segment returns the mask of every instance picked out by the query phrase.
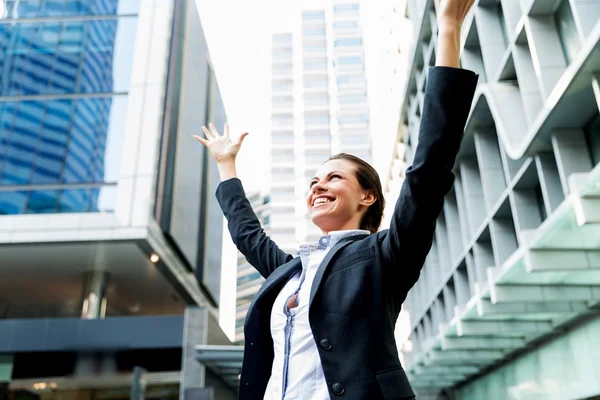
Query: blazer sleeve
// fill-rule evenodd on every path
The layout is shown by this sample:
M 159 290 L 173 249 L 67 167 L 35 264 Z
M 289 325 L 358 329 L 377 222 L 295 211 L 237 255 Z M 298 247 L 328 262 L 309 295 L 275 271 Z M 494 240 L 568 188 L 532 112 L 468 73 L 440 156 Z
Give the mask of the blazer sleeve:
M 245 194 L 241 181 L 235 177 L 220 183 L 215 194 L 228 223 L 228 228 L 233 241 L 239 250 L 246 258 L 251 265 L 255 267 L 262 276 L 266 278 L 278 267 L 293 259 L 293 256 L 284 252 L 266 235 Z
M 476 87 L 478 76 L 471 71 L 447 67 L 433 67 L 429 71 L 419 132 L 419 138 L 412 165 L 407 169 L 404 182 L 395 207 L 389 230 L 382 240 L 382 253 L 386 262 L 402 279 L 402 285 L 405 290 L 409 290 L 417 280 L 426 257 L 431 247 L 437 218 L 442 210 L 444 198 L 451 188 L 454 181 L 453 167 L 457 156 Z

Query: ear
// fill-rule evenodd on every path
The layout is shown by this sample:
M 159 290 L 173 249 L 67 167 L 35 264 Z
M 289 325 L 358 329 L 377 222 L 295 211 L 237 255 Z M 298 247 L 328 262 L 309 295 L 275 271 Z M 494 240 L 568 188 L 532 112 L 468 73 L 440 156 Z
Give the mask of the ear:
M 367 207 L 368 207 L 375 203 L 377 199 L 374 194 L 371 190 L 365 190 L 362 195 L 360 203 L 360 205 Z

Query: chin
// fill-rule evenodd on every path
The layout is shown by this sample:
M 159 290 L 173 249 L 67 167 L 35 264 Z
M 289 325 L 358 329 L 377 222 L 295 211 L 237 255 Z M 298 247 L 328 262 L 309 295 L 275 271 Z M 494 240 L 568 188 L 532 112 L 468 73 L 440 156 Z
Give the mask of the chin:
M 317 213 L 316 215 L 312 214 L 311 216 L 311 220 L 315 226 L 316 226 L 324 232 L 329 232 L 337 230 L 335 222 L 331 220 L 336 218 L 325 215 L 320 215 Z

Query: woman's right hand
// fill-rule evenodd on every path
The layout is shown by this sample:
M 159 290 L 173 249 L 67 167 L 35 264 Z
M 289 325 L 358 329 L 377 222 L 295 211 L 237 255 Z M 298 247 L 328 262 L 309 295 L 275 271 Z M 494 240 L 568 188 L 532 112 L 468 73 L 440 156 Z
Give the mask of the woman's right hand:
M 209 123 L 210 130 L 204 126 L 202 128 L 206 138 L 203 138 L 197 135 L 193 137 L 208 148 L 216 162 L 219 164 L 227 162 L 234 162 L 244 139 L 248 134 L 247 132 L 243 133 L 235 140 L 230 139 L 229 125 L 225 124 L 223 135 L 219 134 L 214 125 L 215 124 Z

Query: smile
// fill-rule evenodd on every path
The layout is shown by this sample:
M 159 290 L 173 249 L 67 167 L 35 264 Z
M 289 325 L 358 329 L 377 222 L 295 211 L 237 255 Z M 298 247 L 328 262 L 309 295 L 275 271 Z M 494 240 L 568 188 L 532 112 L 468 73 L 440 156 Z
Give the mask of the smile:
M 336 200 L 324 197 L 322 197 L 315 199 L 313 202 L 313 207 L 317 207 L 321 206 L 325 204 L 331 203 L 335 201 Z

